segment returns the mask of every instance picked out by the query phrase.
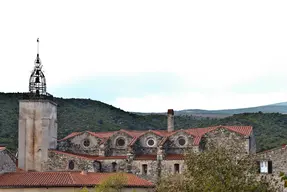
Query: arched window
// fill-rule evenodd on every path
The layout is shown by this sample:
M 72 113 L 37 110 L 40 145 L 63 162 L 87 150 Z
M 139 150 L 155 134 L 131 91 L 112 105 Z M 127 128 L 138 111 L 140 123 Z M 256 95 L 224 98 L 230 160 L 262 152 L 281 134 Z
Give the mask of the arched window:
M 101 162 L 97 161 L 94 161 L 93 164 L 94 172 L 102 172 L 102 169 Z
M 74 161 L 70 160 L 68 166 L 68 167 L 70 170 L 74 170 Z

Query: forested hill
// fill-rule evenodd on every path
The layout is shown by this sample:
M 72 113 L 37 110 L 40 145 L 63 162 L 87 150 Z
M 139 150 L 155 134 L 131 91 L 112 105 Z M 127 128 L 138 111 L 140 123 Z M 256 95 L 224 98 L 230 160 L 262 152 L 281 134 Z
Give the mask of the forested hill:
M 71 132 L 88 130 L 93 131 L 103 131 L 123 129 L 143 130 L 146 129 L 166 129 L 167 125 L 166 115 L 155 114 L 145 115 L 140 115 L 123 111 L 123 110 L 101 102 L 88 99 L 71 99 L 55 98 L 58 105 L 58 138 L 62 138 Z M 214 125 L 250 125 L 254 127 L 258 151 L 272 148 L 287 142 L 287 115 L 276 113 L 269 113 L 265 114 L 260 112 L 258 113 L 248 113 L 238 114 L 228 117 L 219 119 L 205 118 L 200 118 L 188 115 L 175 116 L 175 129 L 181 129 L 195 127 L 202 127 Z M 10 149 L 14 150 L 17 148 L 18 134 L 18 100 L 21 98 L 22 94 L 18 93 L 0 93 L 0 144 L 7 143 Z

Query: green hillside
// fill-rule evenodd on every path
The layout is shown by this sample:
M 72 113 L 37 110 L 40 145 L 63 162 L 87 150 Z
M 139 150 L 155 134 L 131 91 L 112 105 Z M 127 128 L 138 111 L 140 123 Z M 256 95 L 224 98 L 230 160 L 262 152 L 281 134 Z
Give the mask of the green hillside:
M 58 138 L 62 138 L 71 132 L 88 130 L 93 131 L 98 131 L 117 130 L 122 128 L 127 129 L 139 130 L 154 129 L 166 129 L 167 125 L 166 115 L 157 114 L 141 115 L 127 112 L 101 102 L 88 99 L 71 99 L 55 98 L 58 105 Z M 284 143 L 287 143 L 287 115 L 276 113 L 248 113 L 238 114 L 228 117 L 219 119 L 211 118 L 203 118 L 187 115 L 175 116 L 175 129 L 181 129 L 193 127 L 202 127 L 214 125 L 250 125 L 254 126 L 258 150 L 263 150 L 278 146 Z M 14 150 L 17 148 L 18 132 L 18 100 L 21 98 L 22 94 L 18 93 L 0 93 L 0 143 L 7 143 L 10 149 Z

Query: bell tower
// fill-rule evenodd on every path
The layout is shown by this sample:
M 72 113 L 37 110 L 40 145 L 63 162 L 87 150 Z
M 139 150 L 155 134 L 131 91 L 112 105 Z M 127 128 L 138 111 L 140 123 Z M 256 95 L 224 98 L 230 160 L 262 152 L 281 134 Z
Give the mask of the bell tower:
M 19 112 L 18 139 L 19 137 L 18 146 L 18 167 L 26 171 L 43 171 L 42 165 L 48 158 L 48 149 L 55 149 L 57 145 L 57 106 L 55 102 L 53 102 L 53 96 L 47 92 L 46 84 L 46 80 L 44 74 L 42 70 L 42 66 L 41 61 L 39 55 L 39 39 L 37 39 L 37 56 L 35 62 L 34 68 L 31 74 L 29 82 L 29 92 L 24 94 L 23 95 L 23 99 L 19 101 Z

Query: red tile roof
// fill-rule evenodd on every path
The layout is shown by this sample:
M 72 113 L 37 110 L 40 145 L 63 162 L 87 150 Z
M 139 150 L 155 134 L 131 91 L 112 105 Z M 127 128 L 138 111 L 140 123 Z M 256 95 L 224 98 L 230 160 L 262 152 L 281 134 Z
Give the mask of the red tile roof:
M 125 159 L 128 157 L 126 156 L 96 156 L 90 155 L 80 154 L 76 154 L 62 151 L 54 150 L 48 150 L 50 151 L 58 154 L 62 154 L 76 157 L 81 158 L 92 160 L 100 160 L 115 159 Z
M 72 187 L 93 186 L 99 184 L 109 177 L 114 175 L 117 173 L 100 173 L 90 172 L 85 175 L 80 172 L 16 172 L 12 173 L 5 173 L 0 176 L 0 188 L 17 188 L 21 187 L 25 188 L 32 187 Z M 124 173 L 127 179 L 127 183 L 126 183 L 125 187 L 154 187 L 154 184 L 144 179 L 138 177 L 132 174 Z
M 67 140 L 68 139 L 81 134 L 83 132 L 72 132 L 72 133 L 62 139 L 58 140 L 59 141 Z
M 167 132 L 167 130 L 147 130 L 143 131 L 133 130 L 128 130 L 122 129 L 118 131 L 104 132 L 92 132 L 86 131 L 90 134 L 102 139 L 102 143 L 108 139 L 110 137 L 116 133 L 121 132 L 123 132 L 127 134 L 133 138 L 129 145 L 131 146 L 132 145 L 136 142 L 138 138 L 145 134 L 149 132 L 153 133 L 159 136 L 168 138 L 170 136 L 180 131 L 183 131 L 190 135 L 194 136 L 194 141 L 193 145 L 199 145 L 202 136 L 208 132 L 221 128 L 227 129 L 234 132 L 238 133 L 242 135 L 249 136 L 252 132 L 252 126 L 223 126 L 219 125 L 219 126 L 208 127 L 204 128 L 194 128 L 177 130 L 172 132 Z M 74 132 L 59 141 L 62 141 L 71 138 L 80 134 L 85 133 L 83 132 Z
M 6 147 L 0 147 L 0 151 L 2 151 L 6 149 Z

